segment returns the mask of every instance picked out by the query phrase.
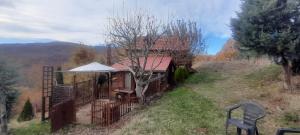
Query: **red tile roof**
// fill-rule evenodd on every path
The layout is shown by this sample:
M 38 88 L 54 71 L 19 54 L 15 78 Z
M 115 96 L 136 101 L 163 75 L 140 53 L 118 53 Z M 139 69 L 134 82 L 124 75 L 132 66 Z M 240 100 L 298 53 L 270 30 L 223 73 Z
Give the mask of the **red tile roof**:
M 172 60 L 172 58 L 170 57 L 148 57 L 147 62 L 145 67 L 146 71 L 149 71 L 154 68 L 154 70 L 152 71 L 159 72 L 163 72 L 167 70 Z M 122 61 L 114 64 L 111 66 L 114 68 L 118 71 L 129 71 L 128 68 L 131 64 L 131 61 L 128 59 L 126 59 Z M 146 58 L 143 57 L 139 58 L 140 64 L 142 67 L 143 65 L 145 59 Z

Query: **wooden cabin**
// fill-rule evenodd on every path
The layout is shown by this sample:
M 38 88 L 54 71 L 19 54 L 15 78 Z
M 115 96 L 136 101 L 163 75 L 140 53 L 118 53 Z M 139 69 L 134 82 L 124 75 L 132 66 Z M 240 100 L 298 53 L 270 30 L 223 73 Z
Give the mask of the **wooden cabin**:
M 155 93 L 159 93 L 164 91 L 166 90 L 175 84 L 173 77 L 176 68 L 174 63 L 173 62 L 171 57 L 148 57 L 148 58 L 145 69 L 149 71 L 153 69 L 154 74 L 152 78 L 160 78 L 158 79 L 154 79 L 149 85 L 148 89 L 145 94 L 147 98 L 148 97 L 154 95 Z M 118 71 L 112 75 L 113 80 L 112 81 L 112 93 L 116 94 L 130 92 L 130 94 L 134 95 L 135 86 L 135 82 L 133 77 L 131 73 L 128 68 L 130 64 L 129 60 L 125 60 L 115 64 L 111 66 Z M 143 58 L 140 58 L 141 63 L 143 63 Z M 158 66 L 152 66 L 152 62 L 153 64 Z M 154 69 L 152 68 L 155 67 Z M 160 77 L 157 76 L 162 76 Z
M 190 69 L 192 66 L 192 56 L 190 53 L 190 49 L 189 44 L 190 43 L 179 40 L 177 37 L 165 37 L 156 41 L 153 47 L 151 48 L 150 49 L 150 57 L 152 53 L 152 55 L 157 56 L 158 54 L 158 53 L 162 56 L 167 56 L 172 58 L 172 60 L 173 64 L 177 67 L 182 66 L 188 68 L 186 69 Z M 137 47 L 136 51 L 142 53 L 143 53 L 143 47 L 144 42 L 146 42 L 144 38 L 138 40 Z

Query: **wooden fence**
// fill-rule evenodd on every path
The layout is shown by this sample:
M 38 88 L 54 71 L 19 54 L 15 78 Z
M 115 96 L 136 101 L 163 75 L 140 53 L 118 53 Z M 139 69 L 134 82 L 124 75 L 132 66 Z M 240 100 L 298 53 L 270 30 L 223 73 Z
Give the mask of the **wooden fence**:
M 64 100 L 64 101 L 53 106 L 50 114 L 51 122 L 51 131 L 54 132 L 62 128 L 67 125 L 72 123 L 76 121 L 76 115 L 74 101 L 73 99 L 67 99 L 69 100 Z
M 120 120 L 122 116 L 126 115 L 128 113 L 132 110 L 133 105 L 131 101 L 132 100 L 117 100 L 115 101 L 100 99 L 96 100 L 95 99 L 92 103 L 92 124 L 98 125 L 104 127 L 108 126 Z
M 103 84 L 100 88 L 100 85 L 96 85 L 95 93 L 93 94 L 95 94 L 95 98 L 98 99 L 108 99 L 109 97 L 109 88 L 107 84 Z
M 54 105 L 62 102 L 68 99 L 70 99 L 74 97 L 73 90 L 72 86 L 70 86 L 56 85 L 58 86 L 54 86 L 52 94 L 52 104 Z
M 93 98 L 92 93 L 93 95 L 93 87 L 94 83 L 93 80 L 87 80 L 89 81 L 78 82 L 74 84 L 75 100 L 75 106 L 77 107 L 85 105 L 91 102 Z

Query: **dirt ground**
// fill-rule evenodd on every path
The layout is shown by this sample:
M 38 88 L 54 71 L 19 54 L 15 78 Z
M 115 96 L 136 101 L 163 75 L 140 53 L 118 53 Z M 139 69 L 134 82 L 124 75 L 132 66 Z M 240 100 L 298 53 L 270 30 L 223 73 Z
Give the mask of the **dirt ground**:
M 87 104 L 79 108 L 78 109 L 76 113 L 76 122 L 77 124 L 81 124 L 86 125 L 91 124 L 91 104 Z

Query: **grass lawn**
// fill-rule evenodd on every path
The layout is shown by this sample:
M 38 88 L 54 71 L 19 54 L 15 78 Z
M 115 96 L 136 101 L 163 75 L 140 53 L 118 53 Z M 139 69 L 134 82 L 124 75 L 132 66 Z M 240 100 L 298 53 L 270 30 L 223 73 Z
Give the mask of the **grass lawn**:
M 120 130 L 114 133 L 117 134 L 125 134 L 129 135 L 133 134 L 138 135 L 142 134 L 159 135 L 180 135 L 187 134 L 220 135 L 224 134 L 224 128 L 225 114 L 223 110 L 216 105 L 213 101 L 206 97 L 194 91 L 193 88 L 188 86 L 193 85 L 199 85 L 206 89 L 213 89 L 215 81 L 223 79 L 223 77 L 218 73 L 202 71 L 189 77 L 185 82 L 185 83 L 170 92 L 166 93 L 163 97 L 150 106 L 146 107 L 134 117 L 130 123 Z
M 224 116 L 221 110 L 217 108 L 213 102 L 191 90 L 188 88 L 182 86 L 182 87 L 177 88 L 173 91 L 166 94 L 163 98 L 159 100 L 150 107 L 148 107 L 141 112 L 138 116 L 134 118 L 132 122 L 116 134 L 120 133 L 125 134 L 142 134 L 165 135 L 172 135 L 195 134 L 202 134 L 215 135 L 222 134 L 222 126 L 218 123 L 224 123 Z
M 15 135 L 43 135 L 50 134 L 50 124 L 47 122 L 43 122 L 45 123 L 32 123 L 25 127 L 24 127 L 13 129 L 10 130 L 10 134 Z

